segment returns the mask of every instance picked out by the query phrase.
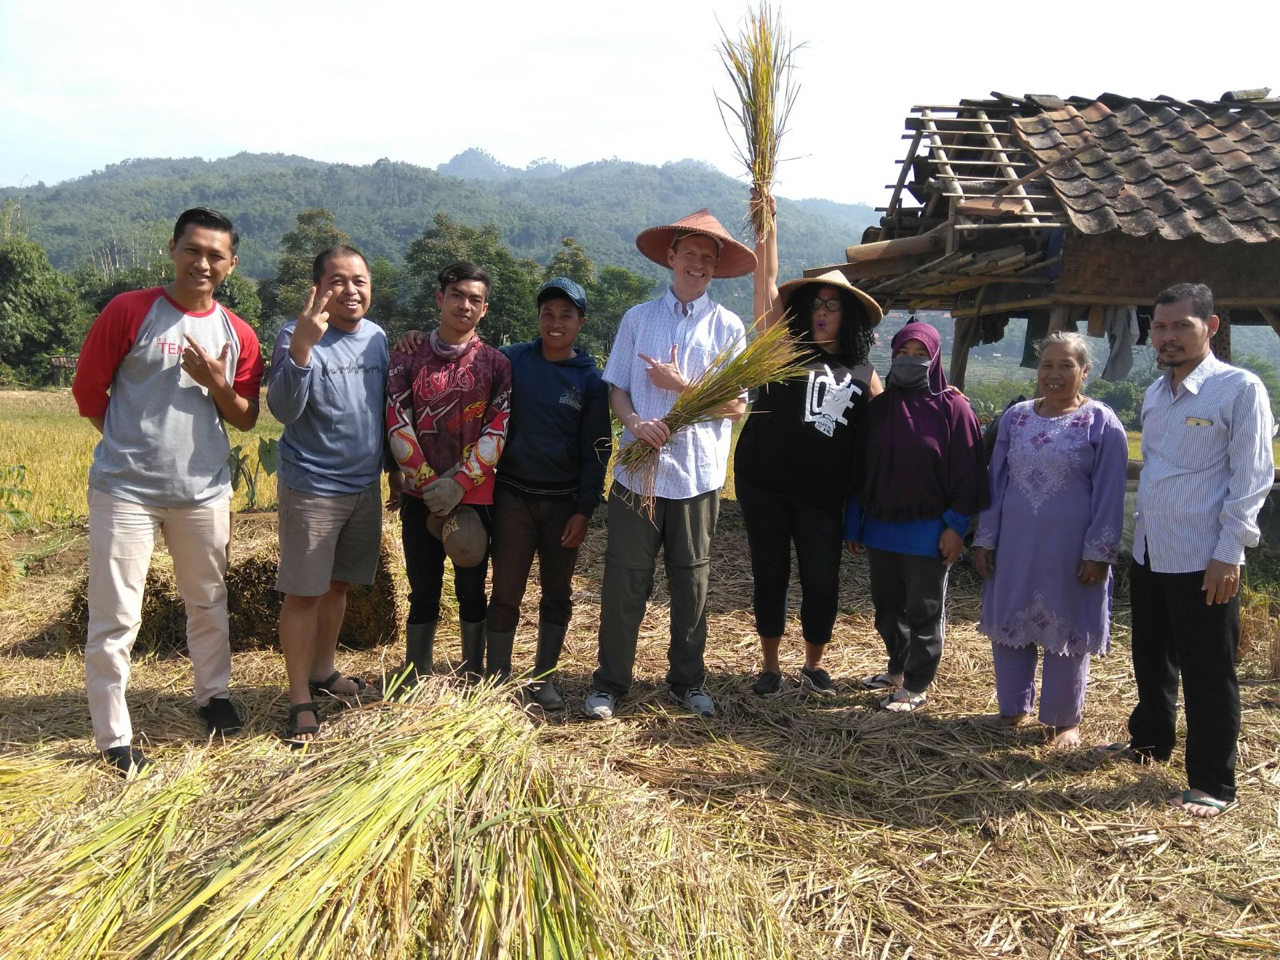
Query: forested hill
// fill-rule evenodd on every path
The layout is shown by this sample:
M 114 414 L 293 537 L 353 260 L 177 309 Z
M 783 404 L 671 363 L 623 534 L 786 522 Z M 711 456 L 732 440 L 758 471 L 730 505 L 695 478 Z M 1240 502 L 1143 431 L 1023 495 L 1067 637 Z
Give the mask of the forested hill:
M 22 222 L 29 236 L 43 245 L 56 267 L 73 271 L 114 240 L 117 245 L 153 224 L 169 224 L 183 208 L 204 203 L 230 214 L 243 235 L 240 271 L 261 279 L 274 274 L 279 237 L 294 226 L 298 212 L 322 206 L 334 212 L 337 225 L 368 253 L 401 265 L 407 246 L 441 210 L 457 222 L 477 226 L 495 222 L 514 253 L 546 263 L 565 236 L 575 237 L 598 264 L 621 266 L 658 277 L 661 272 L 636 252 L 633 239 L 639 230 L 708 206 L 731 230 L 740 230 L 747 192 L 743 184 L 705 164 L 686 160 L 655 166 L 611 160 L 567 168 L 541 160 L 522 170 L 504 166 L 480 150 L 469 150 L 435 170 L 384 159 L 366 167 L 334 164 L 279 154 L 242 154 L 210 162 L 198 158 L 129 160 L 60 184 L 0 189 L 0 200 L 20 197 Z M 782 278 L 796 275 L 801 267 L 842 261 L 844 250 L 876 216 L 869 207 L 820 200 L 780 201 Z M 748 288 L 740 281 L 733 290 L 739 296 Z

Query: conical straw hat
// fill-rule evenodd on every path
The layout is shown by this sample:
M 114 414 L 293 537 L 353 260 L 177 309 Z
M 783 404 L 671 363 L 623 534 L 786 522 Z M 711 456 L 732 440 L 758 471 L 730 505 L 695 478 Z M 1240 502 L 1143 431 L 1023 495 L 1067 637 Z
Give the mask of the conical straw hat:
M 667 253 L 677 235 L 691 233 L 706 235 L 717 241 L 720 248 L 720 256 L 714 271 L 714 277 L 727 278 L 744 276 L 753 272 L 756 266 L 756 259 L 752 250 L 732 237 L 712 214 L 705 208 L 671 224 L 649 228 L 641 232 L 636 239 L 636 246 L 648 259 L 663 266 L 668 266 Z

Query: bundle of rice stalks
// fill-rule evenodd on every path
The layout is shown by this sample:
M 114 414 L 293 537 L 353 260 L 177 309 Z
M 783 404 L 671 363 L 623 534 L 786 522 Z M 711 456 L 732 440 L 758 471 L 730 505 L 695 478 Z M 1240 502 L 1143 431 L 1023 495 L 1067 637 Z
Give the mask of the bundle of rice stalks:
M 778 323 L 740 348 L 737 341 L 721 351 L 702 374 L 678 398 L 663 420 L 672 436 L 683 427 L 724 418 L 719 411 L 746 391 L 777 381 L 804 375 L 803 350 L 798 340 L 789 333 L 787 324 Z M 643 508 L 653 517 L 656 476 L 661 451 L 639 440 L 634 440 L 618 452 L 618 462 L 632 474 L 632 491 L 641 497 Z
M 120 795 L 70 818 L 51 818 L 26 830 L 12 858 L 0 863 L 0 954 L 11 960 L 60 960 L 93 956 L 178 958 L 373 957 L 508 958 L 793 956 L 804 940 L 782 922 L 759 880 L 672 818 L 670 805 L 605 769 L 542 746 L 538 729 L 508 702 L 509 690 L 481 687 L 467 694 L 445 681 L 422 684 L 411 705 L 384 703 L 351 712 L 326 728 L 326 739 L 299 756 L 263 737 L 224 747 L 216 765 L 194 760 L 125 786 Z
M 226 575 L 231 650 L 233 652 L 276 647 L 282 595 L 275 589 L 280 551 L 273 531 L 253 530 L 238 522 L 232 562 Z M 384 534 L 375 582 L 370 586 L 352 585 L 348 592 L 348 609 L 340 642 L 355 649 L 371 649 L 396 638 L 402 605 L 393 574 L 404 568 L 395 543 L 397 531 L 387 530 Z M 145 582 L 141 625 L 134 649 L 137 653 L 185 651 L 186 614 L 167 553 L 157 550 Z M 87 597 L 88 579 L 86 574 L 74 591 L 72 603 L 65 617 L 76 643 L 83 646 L 88 617 Z
M 734 87 L 736 102 L 717 97 L 722 120 L 756 192 L 749 214 L 756 237 L 765 238 L 771 228 L 770 206 L 779 148 L 799 87 L 794 81 L 794 53 L 804 45 L 792 46 L 780 15 L 764 0 L 757 9 L 748 12 L 736 41 L 721 27 L 720 57 Z M 741 129 L 736 134 L 730 125 L 729 115 Z

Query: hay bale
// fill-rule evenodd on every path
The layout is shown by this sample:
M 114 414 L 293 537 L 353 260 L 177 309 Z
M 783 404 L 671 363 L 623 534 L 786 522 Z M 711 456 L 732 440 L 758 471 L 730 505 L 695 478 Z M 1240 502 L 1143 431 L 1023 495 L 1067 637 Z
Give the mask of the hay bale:
M 0 542 L 0 598 L 5 597 L 20 578 L 17 566 L 12 559 L 4 545 Z
M 277 648 L 281 595 L 275 589 L 279 552 L 274 532 L 261 523 L 255 527 L 238 522 L 232 560 L 226 576 L 231 651 L 235 652 Z M 402 607 L 395 572 L 403 569 L 395 538 L 384 531 L 375 583 L 370 586 L 351 586 L 340 643 L 356 649 L 368 649 L 397 640 Z M 167 554 L 159 546 L 146 579 L 141 626 L 134 650 L 140 653 L 182 651 L 185 647 L 186 615 Z M 68 618 L 78 645 L 83 647 L 87 622 L 87 576 L 77 585 Z
M 178 593 L 170 565 L 153 564 L 147 574 L 144 589 L 141 624 L 134 648 L 136 653 L 170 653 L 185 650 L 186 628 L 185 607 Z M 71 606 L 68 612 L 73 629 L 72 636 L 76 646 L 83 648 L 86 639 L 88 612 L 87 598 L 88 578 L 86 574 L 75 589 Z

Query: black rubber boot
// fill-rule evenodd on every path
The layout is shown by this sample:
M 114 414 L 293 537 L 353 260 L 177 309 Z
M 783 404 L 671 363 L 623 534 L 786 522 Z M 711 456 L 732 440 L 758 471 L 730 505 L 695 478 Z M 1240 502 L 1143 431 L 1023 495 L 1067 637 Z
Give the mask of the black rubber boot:
M 434 638 L 437 626 L 436 622 L 418 624 L 410 623 L 406 625 L 406 664 L 400 672 L 406 674 L 403 686 L 410 688 L 414 686 L 419 678 L 430 675 L 433 671 L 432 665 Z
M 486 628 L 485 655 L 485 676 L 505 682 L 510 677 L 512 665 L 512 654 L 516 630 L 498 631 Z
M 481 621 L 474 623 L 460 622 L 462 662 L 460 671 L 469 682 L 477 682 L 483 674 L 486 639 L 486 623 Z
M 558 662 L 567 630 L 567 625 L 558 625 L 540 621 L 537 651 L 535 656 L 534 675 L 531 691 L 536 702 L 546 710 L 559 710 L 564 708 L 564 701 L 551 679 Z

